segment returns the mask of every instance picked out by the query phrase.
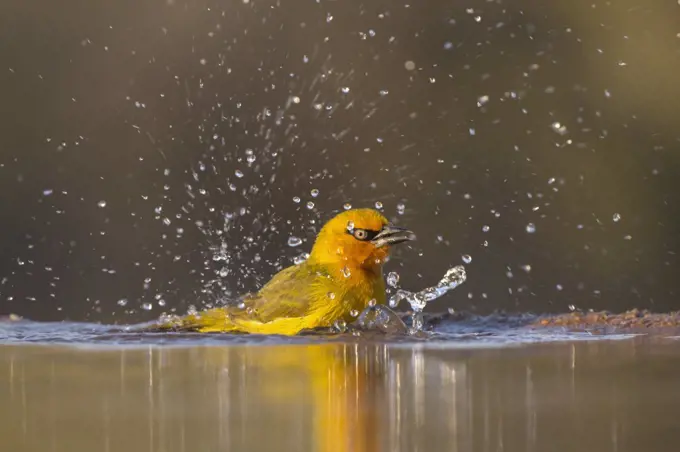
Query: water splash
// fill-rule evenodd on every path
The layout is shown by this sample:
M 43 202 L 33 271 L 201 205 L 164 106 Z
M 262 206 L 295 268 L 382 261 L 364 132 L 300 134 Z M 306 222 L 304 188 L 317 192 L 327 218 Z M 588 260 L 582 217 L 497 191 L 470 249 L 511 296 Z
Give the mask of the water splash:
M 405 300 L 409 303 L 414 314 L 410 334 L 414 334 L 422 330 L 423 325 L 422 312 L 429 302 L 441 297 L 449 291 L 454 289 L 466 281 L 466 273 L 465 269 L 461 264 L 448 270 L 442 279 L 434 286 L 426 288 L 418 292 L 411 292 L 406 290 L 400 289 L 389 299 L 389 306 L 393 308 L 397 307 L 401 301 Z
M 362 329 L 369 330 L 377 330 L 387 334 L 394 334 L 401 335 L 408 334 L 409 330 L 398 314 L 387 307 L 383 305 L 369 304 L 369 307 L 363 310 L 356 322 L 353 324 Z

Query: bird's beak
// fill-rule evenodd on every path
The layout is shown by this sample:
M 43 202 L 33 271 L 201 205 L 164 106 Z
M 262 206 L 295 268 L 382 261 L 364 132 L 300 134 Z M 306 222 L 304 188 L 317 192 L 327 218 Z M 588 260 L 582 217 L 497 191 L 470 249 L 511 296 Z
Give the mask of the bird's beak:
M 416 239 L 415 233 L 407 229 L 393 226 L 384 226 L 381 230 L 371 241 L 377 248 L 387 245 L 393 245 L 407 241 L 411 241 Z

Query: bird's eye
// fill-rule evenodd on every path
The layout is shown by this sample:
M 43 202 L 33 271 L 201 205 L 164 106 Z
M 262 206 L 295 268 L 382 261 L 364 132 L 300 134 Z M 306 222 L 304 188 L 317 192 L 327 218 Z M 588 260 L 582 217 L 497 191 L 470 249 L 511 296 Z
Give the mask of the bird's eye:
M 353 236 L 358 240 L 366 240 L 368 236 L 368 234 L 366 230 L 362 229 L 355 229 L 353 233 Z

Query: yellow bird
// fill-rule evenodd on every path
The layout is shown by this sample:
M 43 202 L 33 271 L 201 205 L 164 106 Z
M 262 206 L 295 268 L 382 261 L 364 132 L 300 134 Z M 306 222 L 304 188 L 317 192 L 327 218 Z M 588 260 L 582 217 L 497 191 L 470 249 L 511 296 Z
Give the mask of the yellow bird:
M 416 239 L 410 230 L 389 225 L 384 216 L 372 209 L 355 209 L 342 212 L 326 223 L 319 233 L 308 259 L 300 264 L 283 269 L 256 293 L 244 295 L 239 304 L 204 311 L 154 326 L 153 330 L 162 330 L 210 332 L 236 332 L 258 334 L 294 335 L 303 330 L 332 326 L 338 319 L 349 323 L 356 319 L 352 314 L 363 311 L 370 303 L 385 304 L 386 296 L 382 268 L 392 245 Z

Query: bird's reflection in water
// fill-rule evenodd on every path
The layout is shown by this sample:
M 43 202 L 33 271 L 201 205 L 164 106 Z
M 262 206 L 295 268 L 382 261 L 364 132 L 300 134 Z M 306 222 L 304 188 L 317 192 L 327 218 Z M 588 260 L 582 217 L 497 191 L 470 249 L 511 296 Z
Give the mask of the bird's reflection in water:
M 267 451 L 420 451 L 533 450 L 622 452 L 636 450 L 675 451 L 678 438 L 674 410 L 680 401 L 676 388 L 680 351 L 676 340 L 651 344 L 638 340 L 602 341 L 490 349 L 420 347 L 414 344 L 330 343 L 267 346 L 261 345 L 214 347 L 163 347 L 112 349 L 92 349 L 0 346 L 0 450 L 71 452 L 97 451 L 116 452 Z
M 291 433 L 291 440 L 300 442 L 295 446 L 322 452 L 359 452 L 381 450 L 377 442 L 381 432 L 378 420 L 379 412 L 384 409 L 378 398 L 385 393 L 387 358 L 386 346 L 365 347 L 354 344 L 336 345 L 313 345 L 290 348 L 248 348 L 232 354 L 229 350 L 209 349 L 206 354 L 219 360 L 228 361 L 230 368 L 242 369 L 238 378 L 231 382 L 231 391 L 224 397 L 232 397 L 231 403 L 250 404 L 257 399 L 256 407 L 265 408 L 289 426 L 273 426 L 279 433 L 282 429 Z M 257 423 L 262 411 L 258 409 L 246 415 L 245 420 L 252 416 L 252 422 Z

